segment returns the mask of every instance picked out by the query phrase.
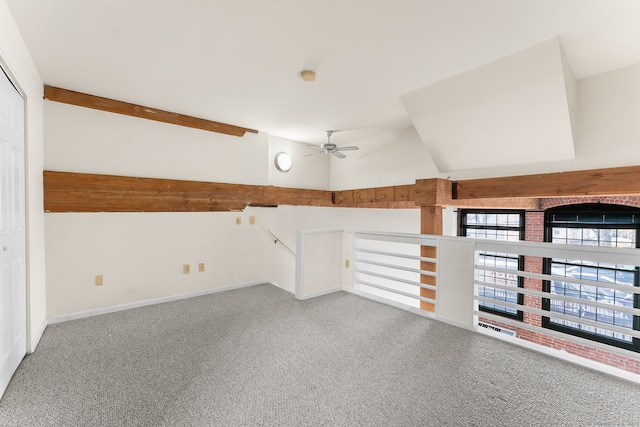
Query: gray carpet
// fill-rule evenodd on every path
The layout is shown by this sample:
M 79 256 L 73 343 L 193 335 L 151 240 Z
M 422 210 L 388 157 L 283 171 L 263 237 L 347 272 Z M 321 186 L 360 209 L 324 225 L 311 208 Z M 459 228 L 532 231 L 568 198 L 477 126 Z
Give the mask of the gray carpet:
M 0 403 L 0 426 L 179 426 L 640 426 L 640 386 L 629 383 L 492 339 L 342 292 L 302 302 L 270 284 L 268 284 L 48 326 L 36 352 L 24 359 Z

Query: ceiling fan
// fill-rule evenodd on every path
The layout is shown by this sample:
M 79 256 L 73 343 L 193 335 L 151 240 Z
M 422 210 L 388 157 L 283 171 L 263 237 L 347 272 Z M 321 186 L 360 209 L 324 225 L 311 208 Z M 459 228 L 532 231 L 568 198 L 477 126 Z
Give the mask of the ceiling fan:
M 340 152 L 343 151 L 350 151 L 359 150 L 359 147 L 355 146 L 345 146 L 339 147 L 335 144 L 330 142 L 331 135 L 336 131 L 330 130 L 326 130 L 327 138 L 327 142 L 320 145 L 308 145 L 319 150 L 318 152 L 309 154 L 304 157 L 322 153 L 333 155 L 339 158 L 344 158 L 347 156 Z

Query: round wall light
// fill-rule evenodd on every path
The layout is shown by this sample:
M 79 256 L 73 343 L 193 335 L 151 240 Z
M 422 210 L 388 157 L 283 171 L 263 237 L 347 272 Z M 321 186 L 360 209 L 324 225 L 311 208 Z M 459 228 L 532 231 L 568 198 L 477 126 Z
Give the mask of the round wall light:
M 292 165 L 292 160 L 290 156 L 286 153 L 285 152 L 281 152 L 275 155 L 275 165 L 277 169 L 281 172 L 285 173 L 289 171 L 291 169 Z

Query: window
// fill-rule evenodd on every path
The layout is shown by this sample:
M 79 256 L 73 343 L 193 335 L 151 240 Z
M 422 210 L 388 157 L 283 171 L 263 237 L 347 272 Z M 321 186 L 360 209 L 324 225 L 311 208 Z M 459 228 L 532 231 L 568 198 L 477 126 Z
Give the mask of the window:
M 638 268 L 634 266 L 588 262 L 577 260 L 551 258 L 545 260 L 545 271 L 553 275 L 567 277 L 566 281 L 558 280 L 544 281 L 544 292 L 576 298 L 581 302 L 566 301 L 552 298 L 543 299 L 543 309 L 551 312 L 549 317 L 543 317 L 543 326 L 552 329 L 635 351 L 640 351 L 640 340 L 619 330 L 612 330 L 611 326 L 632 330 L 639 330 L 639 319 L 631 314 L 616 310 L 614 306 L 629 307 L 639 307 L 638 297 L 619 288 L 613 289 L 607 285 L 611 284 L 625 287 L 638 286 Z M 584 204 L 567 206 L 548 210 L 545 215 L 546 231 L 546 240 L 553 243 L 573 245 L 637 248 L 640 225 L 640 209 L 606 204 Z M 575 317 L 575 321 L 554 318 L 551 313 L 560 313 L 566 316 Z M 610 304 L 612 309 L 593 305 L 594 302 Z M 577 283 L 571 279 L 594 282 L 593 284 Z
M 462 210 L 460 214 L 460 224 L 459 235 L 471 238 L 503 240 L 524 240 L 524 211 L 472 210 Z M 479 310 L 507 317 L 522 320 L 522 311 L 499 303 L 504 302 L 521 305 L 523 301 L 523 295 L 517 292 L 479 284 L 478 295 L 496 301 L 492 302 L 480 301 Z M 479 259 L 479 264 L 510 270 L 516 270 L 522 268 L 524 261 L 523 257 L 514 254 L 487 252 L 481 252 Z M 523 286 L 523 279 L 516 274 L 501 272 L 478 270 L 479 280 L 488 283 L 516 288 Z

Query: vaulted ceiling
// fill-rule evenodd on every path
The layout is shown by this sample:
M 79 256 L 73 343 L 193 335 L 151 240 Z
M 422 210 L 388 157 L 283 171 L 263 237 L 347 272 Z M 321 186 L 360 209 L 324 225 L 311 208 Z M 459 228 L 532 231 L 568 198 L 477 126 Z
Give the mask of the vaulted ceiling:
M 616 0 L 333 0 L 318 1 L 300 0 L 6 0 L 45 84 L 260 130 L 274 136 L 310 143 L 323 142 L 325 129 L 355 129 L 335 135 L 332 142 L 342 143 L 415 125 L 441 172 L 468 167 L 438 156 L 440 151 L 452 143 L 464 143 L 464 132 L 443 139 L 442 120 L 424 115 L 436 111 L 462 87 L 466 96 L 487 83 L 482 73 L 508 73 L 509 68 L 489 68 L 537 47 L 553 45 L 543 56 L 544 77 L 558 87 L 532 114 L 562 110 L 563 78 L 578 80 L 640 62 L 640 2 Z M 563 159 L 572 157 L 570 118 L 562 116 L 562 123 L 551 121 L 557 135 L 535 135 L 537 139 L 547 138 Z M 307 68 L 318 73 L 315 82 L 303 82 L 299 73 Z M 518 65 L 526 68 L 536 63 L 535 55 Z M 508 84 L 498 90 L 510 93 Z

